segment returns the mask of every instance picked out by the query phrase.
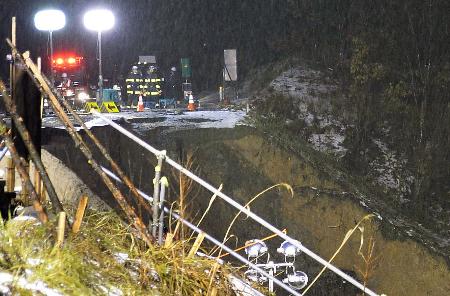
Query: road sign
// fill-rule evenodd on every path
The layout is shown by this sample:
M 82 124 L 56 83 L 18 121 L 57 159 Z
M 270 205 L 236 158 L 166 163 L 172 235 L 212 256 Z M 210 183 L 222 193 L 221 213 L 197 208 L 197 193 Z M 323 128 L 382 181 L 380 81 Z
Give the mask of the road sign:
M 182 72 L 182 77 L 185 78 L 190 78 L 192 74 L 191 66 L 190 63 L 190 59 L 188 58 L 181 58 Z
M 227 49 L 229 50 L 224 50 L 224 66 L 223 73 L 225 81 L 237 81 L 237 60 L 236 49 Z
M 95 110 L 99 112 L 101 111 L 100 108 L 96 102 L 87 102 L 85 105 L 85 111 L 88 112 L 92 112 L 92 110 Z
M 101 112 L 104 113 L 119 113 L 120 111 L 114 102 L 110 101 L 111 102 L 103 102 L 101 106 Z
M 143 63 L 156 64 L 156 57 L 154 56 L 139 56 L 139 63 Z

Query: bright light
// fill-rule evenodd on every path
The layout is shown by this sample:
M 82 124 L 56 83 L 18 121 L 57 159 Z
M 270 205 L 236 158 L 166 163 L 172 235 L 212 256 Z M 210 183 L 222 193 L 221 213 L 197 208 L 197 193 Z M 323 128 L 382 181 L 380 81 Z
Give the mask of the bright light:
M 67 60 L 68 63 L 71 64 L 75 64 L 76 63 L 76 59 L 72 57 L 69 57 Z
M 83 102 L 84 102 L 89 99 L 89 95 L 84 92 L 80 92 L 78 95 L 78 100 L 82 101 Z
M 34 20 L 35 26 L 38 30 L 45 31 L 54 31 L 62 29 L 65 25 L 66 19 L 65 20 L 65 15 L 62 11 L 58 10 L 54 10 L 52 9 L 50 10 L 46 10 L 40 11 L 35 14 Z
M 249 258 L 250 257 L 258 257 L 264 254 L 268 251 L 268 249 L 266 245 L 263 241 L 256 239 L 245 242 L 247 243 L 245 244 L 249 246 L 245 248 L 245 251 Z
M 99 9 L 97 10 L 92 10 L 85 13 L 84 18 L 84 24 L 87 29 L 99 32 L 104 31 L 111 29 L 114 25 L 115 21 L 115 18 L 112 12 L 108 10 L 104 9 Z
M 307 284 L 308 282 L 308 278 L 307 274 L 301 271 L 295 271 L 294 273 L 290 274 L 288 274 L 286 278 L 282 280 L 284 284 L 285 283 L 286 283 L 294 289 L 297 290 L 303 289 Z
M 65 62 L 64 61 L 62 58 L 58 58 L 57 60 L 56 58 L 56 64 L 61 65 Z
M 277 252 L 283 254 L 288 257 L 293 257 L 299 254 L 300 254 L 301 251 L 302 250 L 293 244 L 287 241 L 284 241 L 277 250 Z M 299 245 L 301 243 L 297 241 L 296 241 Z

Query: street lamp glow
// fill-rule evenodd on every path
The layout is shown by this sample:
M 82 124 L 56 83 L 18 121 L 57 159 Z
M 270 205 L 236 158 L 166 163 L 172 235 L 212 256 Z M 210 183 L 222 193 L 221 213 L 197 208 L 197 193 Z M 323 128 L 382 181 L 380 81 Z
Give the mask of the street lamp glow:
M 92 10 L 85 13 L 84 18 L 84 23 L 85 27 L 89 30 L 96 31 L 98 35 L 98 50 L 99 72 L 99 80 L 98 84 L 99 88 L 99 100 L 102 101 L 103 95 L 103 87 L 102 64 L 102 48 L 101 39 L 103 31 L 109 30 L 113 27 L 115 22 L 115 18 L 113 14 L 110 10 L 104 9 L 95 9 L 97 10 Z
M 58 10 L 51 9 L 47 10 L 43 10 L 36 13 L 34 19 L 35 26 L 38 30 L 43 31 L 54 31 L 62 29 L 65 25 L 66 21 L 65 15 L 62 11 Z
M 97 10 L 92 10 L 85 13 L 84 18 L 84 23 L 85 27 L 89 30 L 100 32 L 109 30 L 114 26 L 115 22 L 115 18 L 112 12 L 108 10 L 104 9 L 95 9 Z
M 53 39 L 52 35 L 54 31 L 62 29 L 65 25 L 66 21 L 65 14 L 61 10 L 51 9 L 43 10 L 36 13 L 34 19 L 35 26 L 38 30 L 43 31 L 49 31 L 50 47 L 50 66 L 51 72 L 50 76 L 52 83 L 54 82 L 53 63 Z

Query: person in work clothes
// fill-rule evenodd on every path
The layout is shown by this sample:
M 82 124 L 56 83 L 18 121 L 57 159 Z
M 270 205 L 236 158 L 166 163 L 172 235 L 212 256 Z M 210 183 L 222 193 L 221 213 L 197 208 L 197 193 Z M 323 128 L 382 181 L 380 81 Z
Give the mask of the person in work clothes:
M 171 99 L 175 100 L 175 101 L 179 99 L 180 93 L 181 93 L 179 88 L 180 84 L 180 82 L 178 76 L 176 67 L 171 67 L 170 72 L 166 78 L 165 83 L 166 88 L 165 89 L 165 97 Z
M 126 91 L 128 99 L 128 103 L 132 106 L 137 106 L 139 96 L 143 93 L 141 87 L 143 79 L 142 78 L 141 72 L 139 70 L 137 66 L 133 66 L 131 71 L 127 77 L 126 80 Z
M 159 104 L 159 100 L 161 96 L 162 92 L 161 86 L 162 82 L 162 79 L 158 77 L 158 75 L 156 67 L 151 65 L 148 69 L 147 73 L 144 78 L 145 89 L 144 98 L 144 104 L 146 108 L 150 108 L 155 107 L 156 104 Z

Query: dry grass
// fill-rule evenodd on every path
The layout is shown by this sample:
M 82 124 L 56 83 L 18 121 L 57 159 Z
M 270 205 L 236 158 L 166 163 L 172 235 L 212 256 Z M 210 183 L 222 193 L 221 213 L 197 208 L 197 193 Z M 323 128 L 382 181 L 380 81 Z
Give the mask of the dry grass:
M 361 247 L 358 253 L 360 255 L 362 262 L 361 266 L 356 266 L 355 268 L 361 277 L 363 282 L 364 287 L 366 287 L 376 268 L 378 267 L 381 256 L 381 253 L 377 254 L 375 250 L 375 240 L 373 236 L 370 236 L 367 243 L 365 250 L 363 252 L 363 244 L 361 244 Z
M 209 270 L 213 268 L 215 261 L 198 257 L 188 258 L 183 255 L 191 249 L 188 241 L 177 241 L 168 248 L 156 246 L 146 247 L 130 228 L 124 225 L 118 216 L 112 213 L 102 213 L 89 211 L 85 218 L 81 230 L 77 235 L 69 234 L 61 248 L 54 247 L 56 237 L 55 220 L 43 225 L 36 225 L 31 222 L 12 222 L 0 224 L 0 273 L 7 273 L 14 276 L 14 281 L 5 286 L 15 295 L 35 295 L 37 292 L 23 286 L 23 281 L 30 283 L 41 281 L 49 288 L 65 295 L 207 295 L 210 282 Z M 228 283 L 227 276 L 232 270 L 226 266 L 220 266 L 214 278 L 215 285 L 223 295 L 234 295 Z M 126 257 L 125 261 L 119 258 L 119 253 Z M 0 292 L 3 285 L 0 280 Z

